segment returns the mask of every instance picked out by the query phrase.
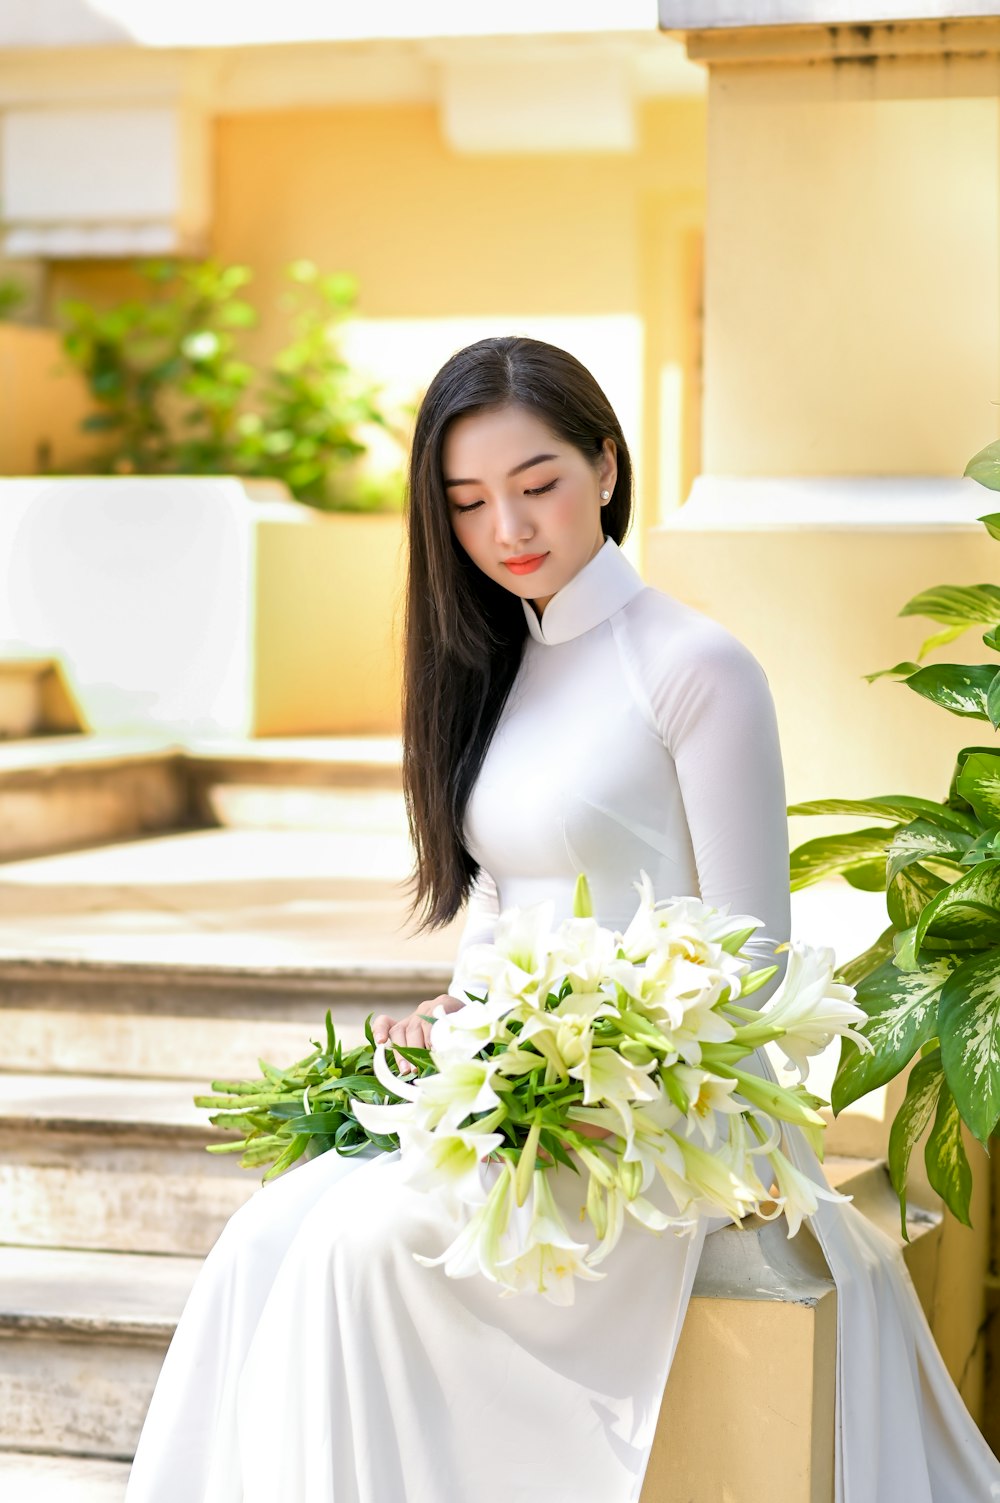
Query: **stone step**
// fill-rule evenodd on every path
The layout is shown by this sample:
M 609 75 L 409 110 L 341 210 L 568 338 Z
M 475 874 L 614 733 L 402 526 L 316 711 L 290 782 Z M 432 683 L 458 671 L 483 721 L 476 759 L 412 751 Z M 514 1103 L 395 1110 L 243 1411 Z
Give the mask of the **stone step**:
M 230 828 L 341 829 L 357 810 L 359 793 L 400 792 L 402 744 L 398 736 L 344 736 L 307 738 L 268 738 L 264 740 L 187 740 L 184 744 L 185 769 L 195 810 L 204 823 Z
M 4 740 L 4 696 L 28 693 L 30 685 L 20 668 L 9 670 L 16 677 L 5 687 L 0 659 L 0 860 L 11 860 L 132 837 L 155 830 L 216 826 L 235 828 L 340 829 L 357 813 L 359 796 L 387 792 L 400 796 L 400 741 L 393 737 L 200 742 L 186 746 L 161 735 L 53 734 L 29 740 Z M 29 724 L 28 706 L 12 707 L 10 725 Z
M 192 822 L 189 793 L 180 752 L 162 738 L 117 738 L 93 735 L 73 736 L 62 735 L 0 744 L 0 862 L 129 838 L 150 831 L 185 827 Z
M 131 1457 L 155 1380 L 173 1329 L 201 1260 L 123 1253 L 100 1253 L 0 1246 L 0 1449 L 40 1451 L 127 1460 Z
M 0 1495 L 6 1503 L 122 1503 L 130 1464 L 84 1457 L 8 1452 L 0 1452 Z
M 325 1013 L 330 1008 L 339 1035 L 349 1048 L 362 1040 L 364 1018 L 371 1012 L 400 1016 L 445 991 L 451 974 L 451 964 L 430 961 L 364 960 L 324 966 L 144 963 L 0 955 L 0 1028 L 3 1038 L 3 1068 L 8 1071 L 61 1072 L 204 1081 L 255 1076 L 259 1057 L 281 1066 L 308 1055 L 312 1039 L 323 1038 Z
M 0 655 L 0 740 L 79 732 L 86 729 L 81 710 L 69 685 L 62 665 L 56 658 Z
M 200 1259 L 124 1252 L 90 1252 L 0 1246 L 0 1448 L 125 1459 L 131 1456 L 164 1352 L 200 1264 Z M 801 1360 L 832 1371 L 828 1342 L 835 1331 L 835 1290 L 816 1241 L 805 1231 L 788 1240 L 781 1220 L 769 1224 L 750 1216 L 741 1229 L 724 1227 L 706 1241 L 678 1354 L 685 1382 L 669 1385 L 660 1432 L 666 1434 L 688 1395 L 713 1392 L 720 1371 L 744 1394 L 748 1436 L 773 1446 L 787 1438 L 780 1425 L 773 1435 L 760 1425 L 756 1365 L 772 1324 L 777 1360 L 786 1358 L 784 1322 L 798 1323 L 805 1334 Z M 829 1160 L 828 1178 L 884 1224 L 891 1192 L 884 1166 L 871 1161 Z M 918 1212 L 911 1223 L 907 1263 L 932 1262 L 940 1217 Z M 832 1374 L 823 1399 L 823 1424 L 832 1423 Z M 734 1321 L 742 1322 L 740 1340 L 733 1338 Z
M 102 1076 L 0 1075 L 0 1225 L 4 1242 L 13 1245 L 204 1256 L 228 1219 L 261 1183 L 263 1169 L 240 1169 L 237 1155 L 207 1153 L 206 1146 L 234 1136 L 216 1130 L 191 1098 L 210 1089 L 206 1081 L 125 1081 Z

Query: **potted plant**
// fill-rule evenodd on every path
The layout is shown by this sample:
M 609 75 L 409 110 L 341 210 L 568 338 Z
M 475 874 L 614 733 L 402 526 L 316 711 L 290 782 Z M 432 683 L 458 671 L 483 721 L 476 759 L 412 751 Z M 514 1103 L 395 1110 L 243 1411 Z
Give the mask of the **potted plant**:
M 788 814 L 851 814 L 882 823 L 802 843 L 791 852 L 792 890 L 836 874 L 860 889 L 886 892 L 888 925 L 868 949 L 840 968 L 836 978 L 854 985 L 869 1022 L 859 1028 L 874 1047 L 870 1054 L 844 1039 L 831 1094 L 834 1114 L 912 1065 L 903 1101 L 891 1125 L 888 1159 L 906 1238 L 906 1177 L 912 1151 L 929 1126 L 924 1155 L 929 1181 L 958 1219 L 968 1226 L 973 1174 L 962 1138 L 962 1122 L 986 1148 L 1000 1128 L 1000 749 L 972 744 L 959 750 L 946 797 L 939 802 L 903 794 L 864 799 L 824 799 L 789 805 Z M 951 714 L 1000 726 L 1000 586 L 988 584 L 935 586 L 910 599 L 898 614 L 924 616 L 942 627 L 923 642 L 916 658 L 864 676 L 870 681 L 888 675 Z M 997 659 L 979 664 L 920 664 L 927 653 L 954 640 L 974 626 L 984 627 L 983 645 Z M 964 474 L 991 490 L 1000 490 L 1000 443 L 992 443 L 974 456 Z M 1000 541 L 1000 512 L 980 517 L 990 537 Z

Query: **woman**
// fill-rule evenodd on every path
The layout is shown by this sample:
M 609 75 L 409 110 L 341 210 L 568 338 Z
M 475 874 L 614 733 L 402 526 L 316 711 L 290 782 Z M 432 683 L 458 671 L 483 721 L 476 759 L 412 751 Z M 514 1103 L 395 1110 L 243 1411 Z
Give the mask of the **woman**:
M 577 872 L 587 872 L 599 920 L 623 929 L 635 910 L 635 880 L 645 868 L 659 897 L 690 894 L 763 920 L 750 950 L 764 962 L 790 934 L 786 797 L 773 704 L 762 667 L 739 641 L 713 620 L 645 584 L 618 548 L 631 522 L 632 478 L 627 444 L 602 390 L 572 355 L 534 339 L 487 338 L 453 355 L 430 384 L 418 414 L 410 461 L 403 782 L 416 859 L 413 907 L 432 928 L 469 909 L 449 990 L 408 1017 L 375 1019 L 375 1037 L 394 1045 L 426 1043 L 432 1007 L 461 1007 L 461 952 L 491 935 L 498 908 L 553 899 L 556 922 L 570 914 Z M 522 1295 L 501 1299 L 486 1278 L 452 1279 L 415 1261 L 441 1253 L 455 1231 L 436 1200 L 402 1183 L 398 1153 L 325 1154 L 264 1187 L 230 1220 L 202 1268 L 165 1361 L 132 1468 L 126 1503 L 624 1503 L 638 1500 L 660 1402 L 705 1236 L 729 1221 L 720 1215 L 688 1239 L 628 1226 L 601 1279 L 583 1283 L 569 1308 Z M 897 1249 L 847 1203 L 822 1201 L 813 1224 L 839 1288 L 837 1503 L 973 1503 L 1000 1494 L 1000 1471 L 943 1367 Z M 788 1139 L 797 1166 L 824 1188 L 823 1171 L 796 1129 Z M 554 1194 L 567 1219 L 576 1213 L 574 1175 L 554 1174 Z

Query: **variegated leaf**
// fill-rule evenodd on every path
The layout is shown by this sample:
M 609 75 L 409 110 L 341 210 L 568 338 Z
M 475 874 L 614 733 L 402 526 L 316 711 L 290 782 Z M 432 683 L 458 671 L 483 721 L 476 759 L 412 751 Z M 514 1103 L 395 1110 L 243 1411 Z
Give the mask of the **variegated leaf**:
M 881 858 L 880 866 L 884 875 L 884 853 L 897 827 L 887 829 L 881 826 L 875 826 L 839 835 L 820 837 L 801 844 L 791 852 L 790 863 L 791 890 L 795 891 L 812 883 L 840 873 L 874 855 Z
M 988 720 L 987 695 L 997 671 L 995 665 L 938 664 L 925 667 L 901 681 L 917 693 L 958 716 Z
M 1000 489 L 1000 441 L 993 441 L 975 454 L 969 461 L 963 473 L 989 489 Z M 986 522 L 992 535 L 996 535 L 988 524 L 995 520 L 992 515 L 988 518 L 984 517 L 979 519 Z
M 902 930 L 916 923 L 929 904 L 952 885 L 931 872 L 919 862 L 914 862 L 899 872 L 887 888 L 887 910 L 890 918 L 897 929 Z
M 991 583 L 967 586 L 943 585 L 929 588 L 913 597 L 898 611 L 899 616 L 920 615 L 941 623 L 988 624 L 995 622 L 1000 616 L 1000 589 Z
M 986 713 L 995 730 L 1000 724 L 1000 671 L 995 676 L 989 688 L 986 699 Z
M 942 992 L 940 1008 L 940 1036 L 943 1068 L 960 1112 L 970 1129 L 981 1142 L 985 1144 L 1000 1118 L 1000 952 L 994 950 L 964 961 L 952 974 Z
M 972 753 L 965 758 L 955 780 L 955 792 L 966 801 L 985 825 L 995 827 L 1000 825 L 1000 754 L 978 751 Z
M 919 955 L 924 938 L 930 932 L 944 939 L 963 941 L 980 947 L 1000 943 L 1000 861 L 987 861 L 979 864 L 942 891 L 928 903 L 917 920 L 913 946 L 915 955 Z
M 916 1063 L 908 1076 L 906 1096 L 893 1121 L 890 1131 L 888 1154 L 890 1178 L 900 1203 L 902 1236 L 909 1241 L 906 1221 L 906 1181 L 909 1161 L 913 1147 L 923 1134 L 937 1106 L 944 1078 L 939 1049 L 934 1049 Z
M 947 1081 L 942 1080 L 934 1123 L 925 1145 L 924 1156 L 929 1180 L 932 1186 L 943 1199 L 957 1219 L 967 1226 L 971 1226 L 969 1215 L 972 1185 L 972 1176 L 961 1132 L 961 1116 Z
M 903 972 L 889 959 L 857 987 L 855 1001 L 868 1013 L 869 1021 L 858 1028 L 874 1047 L 873 1055 L 863 1051 L 850 1039 L 842 1038 L 840 1058 L 831 1093 L 831 1104 L 835 1115 L 852 1102 L 897 1076 L 921 1046 L 937 1033 L 938 1003 L 944 984 L 960 964 L 958 956 L 944 955 L 925 961 L 916 972 Z
M 936 856 L 943 859 L 960 857 L 971 844 L 972 838 L 967 831 L 947 830 L 921 817 L 894 834 L 887 850 L 886 879 L 890 884 L 901 870 L 924 857 Z
M 941 803 L 915 796 L 898 795 L 864 799 L 827 799 L 802 802 L 787 806 L 787 815 L 824 815 L 847 814 L 891 820 L 895 822 L 908 822 L 920 815 L 943 827 L 966 830 L 974 836 L 979 834 L 980 826 L 970 815 Z

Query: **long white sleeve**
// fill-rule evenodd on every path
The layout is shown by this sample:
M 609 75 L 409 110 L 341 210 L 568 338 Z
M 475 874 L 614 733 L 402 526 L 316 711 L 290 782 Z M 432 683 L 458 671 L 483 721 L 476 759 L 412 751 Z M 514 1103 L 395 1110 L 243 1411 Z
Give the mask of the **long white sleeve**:
M 748 648 L 722 627 L 707 620 L 669 645 L 653 682 L 654 710 L 664 742 L 673 757 L 692 841 L 702 899 L 716 907 L 729 903 L 731 913 L 749 913 L 763 922 L 745 948 L 757 966 L 779 964 L 777 975 L 751 996 L 756 1007 L 775 992 L 784 974 L 787 953 L 772 953 L 790 937 L 789 850 L 785 784 L 775 707 L 764 669 Z

